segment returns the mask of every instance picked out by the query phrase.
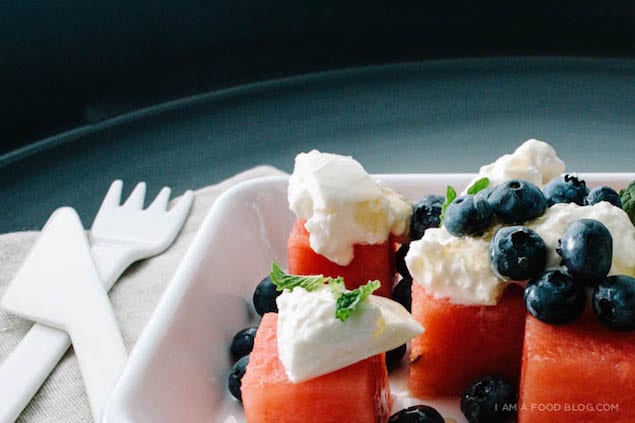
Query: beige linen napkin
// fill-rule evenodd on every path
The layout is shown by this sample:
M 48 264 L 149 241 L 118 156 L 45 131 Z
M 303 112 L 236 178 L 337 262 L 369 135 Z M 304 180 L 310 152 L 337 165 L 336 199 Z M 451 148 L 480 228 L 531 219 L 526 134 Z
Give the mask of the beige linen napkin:
M 127 349 L 131 351 L 152 314 L 173 274 L 215 199 L 224 191 L 241 182 L 254 178 L 285 174 L 279 170 L 268 166 L 259 166 L 241 173 L 218 184 L 206 187 L 196 191 L 193 207 L 183 228 L 172 246 L 161 255 L 133 264 L 119 280 L 110 293 L 111 300 Z M 71 348 L 64 357 L 19 418 L 18 422 L 92 422 L 91 414 L 76 360 Z M 1 297 L 40 232 L 19 232 L 0 235 L 0 295 Z M 32 323 L 0 310 L 0 363 L 4 360 L 28 331 Z M 3 401 L 0 397 L 0 408 Z M 16 385 L 21 381 L 15 381 Z

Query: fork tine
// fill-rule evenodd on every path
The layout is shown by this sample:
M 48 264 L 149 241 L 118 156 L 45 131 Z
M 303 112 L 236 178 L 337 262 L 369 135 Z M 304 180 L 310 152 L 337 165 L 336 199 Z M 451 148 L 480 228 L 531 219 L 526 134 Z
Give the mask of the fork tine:
M 146 185 L 145 182 L 140 182 L 134 187 L 133 191 L 123 205 L 136 208 L 141 208 L 143 207 L 146 189 Z
M 110 208 L 117 207 L 120 203 L 123 183 L 122 180 L 115 180 L 111 184 L 107 193 L 100 207 L 100 210 L 104 208 Z
M 188 214 L 193 202 L 194 198 L 193 191 L 187 190 L 178 201 L 176 205 L 167 213 L 174 216 L 173 221 L 177 228 L 180 228 L 183 222 Z
M 171 191 L 170 187 L 163 187 L 147 209 L 151 209 L 166 210 L 167 208 Z
M 116 209 L 120 205 L 123 181 L 118 179 L 112 182 L 98 210 L 92 225 L 92 229 L 94 229 L 96 224 L 104 215 L 108 215 L 110 211 Z

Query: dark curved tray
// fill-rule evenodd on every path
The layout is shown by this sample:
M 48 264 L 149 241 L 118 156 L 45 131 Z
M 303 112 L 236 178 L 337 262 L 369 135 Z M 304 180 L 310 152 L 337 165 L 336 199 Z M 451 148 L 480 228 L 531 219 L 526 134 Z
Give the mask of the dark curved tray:
M 295 154 L 312 148 L 353 155 L 373 173 L 472 172 L 531 137 L 551 142 L 565 161 L 569 170 L 606 172 L 633 171 L 635 160 L 635 60 L 540 58 L 490 58 L 407 63 L 319 73 L 247 85 L 170 102 L 61 134 L 0 157 L 0 233 L 41 228 L 52 211 L 59 206 L 74 206 L 88 228 L 112 179 L 123 179 L 128 190 L 141 179 L 147 181 L 150 197 L 163 185 L 171 186 L 175 195 L 186 189 L 212 184 L 254 165 L 270 164 L 290 172 Z

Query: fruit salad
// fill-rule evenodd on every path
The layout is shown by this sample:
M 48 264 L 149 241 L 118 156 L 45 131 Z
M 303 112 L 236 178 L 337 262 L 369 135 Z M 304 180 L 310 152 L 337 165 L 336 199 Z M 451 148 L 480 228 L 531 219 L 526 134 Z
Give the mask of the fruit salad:
M 444 196 L 434 192 L 417 199 L 407 199 L 371 176 L 353 158 L 315 151 L 299 154 L 289 187 L 289 206 L 298 217 L 289 238 L 289 269 L 285 271 L 274 263 L 270 275 L 257 284 L 252 305 L 263 319 L 259 327 L 246 328 L 237 333 L 230 348 L 236 362 L 228 378 L 229 391 L 244 404 L 247 421 L 279 421 L 283 414 L 303 415 L 303 421 L 345 421 L 440 422 L 445 420 L 427 401 L 441 397 L 459 398 L 462 412 L 468 422 L 611 421 L 635 421 L 635 406 L 622 398 L 635 396 L 635 182 L 625 187 L 598 186 L 590 189 L 579 175 L 565 171 L 565 165 L 549 144 L 531 139 L 483 168 L 466 187 L 448 187 Z M 390 392 L 386 374 L 400 368 L 408 370 L 407 392 Z M 284 405 L 277 405 L 275 398 L 285 397 Z

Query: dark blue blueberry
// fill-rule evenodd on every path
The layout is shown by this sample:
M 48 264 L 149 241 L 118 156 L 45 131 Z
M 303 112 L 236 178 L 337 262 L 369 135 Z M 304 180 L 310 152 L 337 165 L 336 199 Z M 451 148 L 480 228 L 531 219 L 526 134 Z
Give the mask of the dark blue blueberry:
M 597 220 L 589 219 L 580 219 L 571 223 L 562 237 L 556 251 L 562 258 L 562 264 L 566 266 L 569 275 L 587 285 L 594 285 L 606 277 L 612 265 L 613 247 L 612 237 L 606 226 Z
M 254 345 L 254 339 L 257 331 L 257 327 L 248 327 L 242 329 L 235 334 L 232 340 L 230 350 L 234 359 L 238 359 L 244 356 L 249 354 L 252 350 Z
M 515 387 L 501 378 L 496 376 L 486 376 L 476 381 L 469 386 L 462 395 L 460 404 L 461 410 L 467 419 L 469 423 L 503 423 L 512 421 L 516 413 L 517 395 Z
M 437 410 L 430 406 L 424 405 L 415 405 L 401 410 L 390 417 L 387 423 L 444 423 L 445 420 Z
M 493 186 L 489 186 L 477 192 L 475 195 L 476 198 L 486 200 L 484 201 L 489 201 L 489 198 L 492 193 L 493 192 L 495 187 Z
M 437 227 L 440 225 L 440 218 L 442 207 L 445 197 L 436 195 L 427 195 L 413 205 L 413 213 L 411 218 L 410 233 L 410 240 L 416 240 L 420 239 L 428 228 Z
M 543 189 L 544 196 L 546 197 L 548 206 L 558 203 L 575 203 L 579 205 L 584 205 L 585 199 L 589 192 L 587 187 L 585 181 L 580 179 L 576 176 L 571 174 L 564 174 L 549 181 Z
M 626 331 L 635 329 L 635 278 L 627 275 L 615 275 L 607 278 L 599 284 L 594 290 L 592 300 L 593 309 L 600 322 L 613 329 L 622 331 Z
M 398 347 L 393 349 L 386 352 L 385 357 L 386 365 L 388 370 L 391 371 L 395 369 L 400 365 L 402 357 L 405 355 L 407 348 L 406 344 L 403 344 Z
M 402 305 L 410 312 L 412 299 L 411 292 L 412 283 L 413 283 L 412 277 L 404 277 L 397 283 L 393 289 L 391 296 L 394 301 L 396 301 Z
M 242 401 L 241 388 L 242 382 L 242 378 L 246 372 L 247 366 L 249 362 L 249 354 L 239 359 L 232 367 L 229 374 L 228 379 L 228 388 L 230 392 L 234 397 L 240 401 Z
M 277 290 L 276 286 L 274 285 L 269 276 L 263 278 L 256 288 L 253 295 L 253 304 L 257 313 L 261 316 L 268 312 L 278 312 L 276 298 L 283 292 Z
M 405 257 L 409 250 L 409 244 L 404 242 L 400 247 L 395 254 L 395 264 L 397 272 L 404 277 L 410 277 L 409 271 L 405 262 Z
M 547 206 L 547 202 L 543 193 L 538 187 L 533 184 L 523 180 L 510 180 L 495 187 L 491 193 L 486 197 L 494 209 L 494 212 L 501 222 L 516 225 L 538 217 L 543 214 Z
M 586 296 L 584 288 L 582 284 L 576 281 L 569 275 L 563 272 L 556 270 L 547 272 L 542 275 L 538 278 L 530 281 L 525 289 L 524 296 L 525 304 L 529 313 L 538 319 L 546 323 L 555 324 L 562 324 L 571 322 L 577 319 L 582 313 L 584 309 L 586 301 Z
M 503 278 L 518 281 L 522 281 L 536 277 L 543 273 L 545 269 L 547 258 L 547 248 L 542 238 L 534 231 L 528 228 L 521 226 L 511 226 L 499 229 L 490 242 L 489 247 L 489 259 L 492 269 Z
M 455 236 L 472 235 L 477 235 L 483 233 L 490 225 L 493 219 L 494 213 L 493 209 L 489 202 L 482 197 L 477 197 L 468 194 L 457 198 L 447 207 L 444 217 L 443 224 L 447 231 Z
M 595 188 L 590 191 L 585 199 L 585 205 L 593 205 L 598 203 L 602 201 L 606 201 L 617 207 L 622 208 L 622 202 L 620 197 L 618 193 L 613 189 L 607 186 L 600 186 Z

